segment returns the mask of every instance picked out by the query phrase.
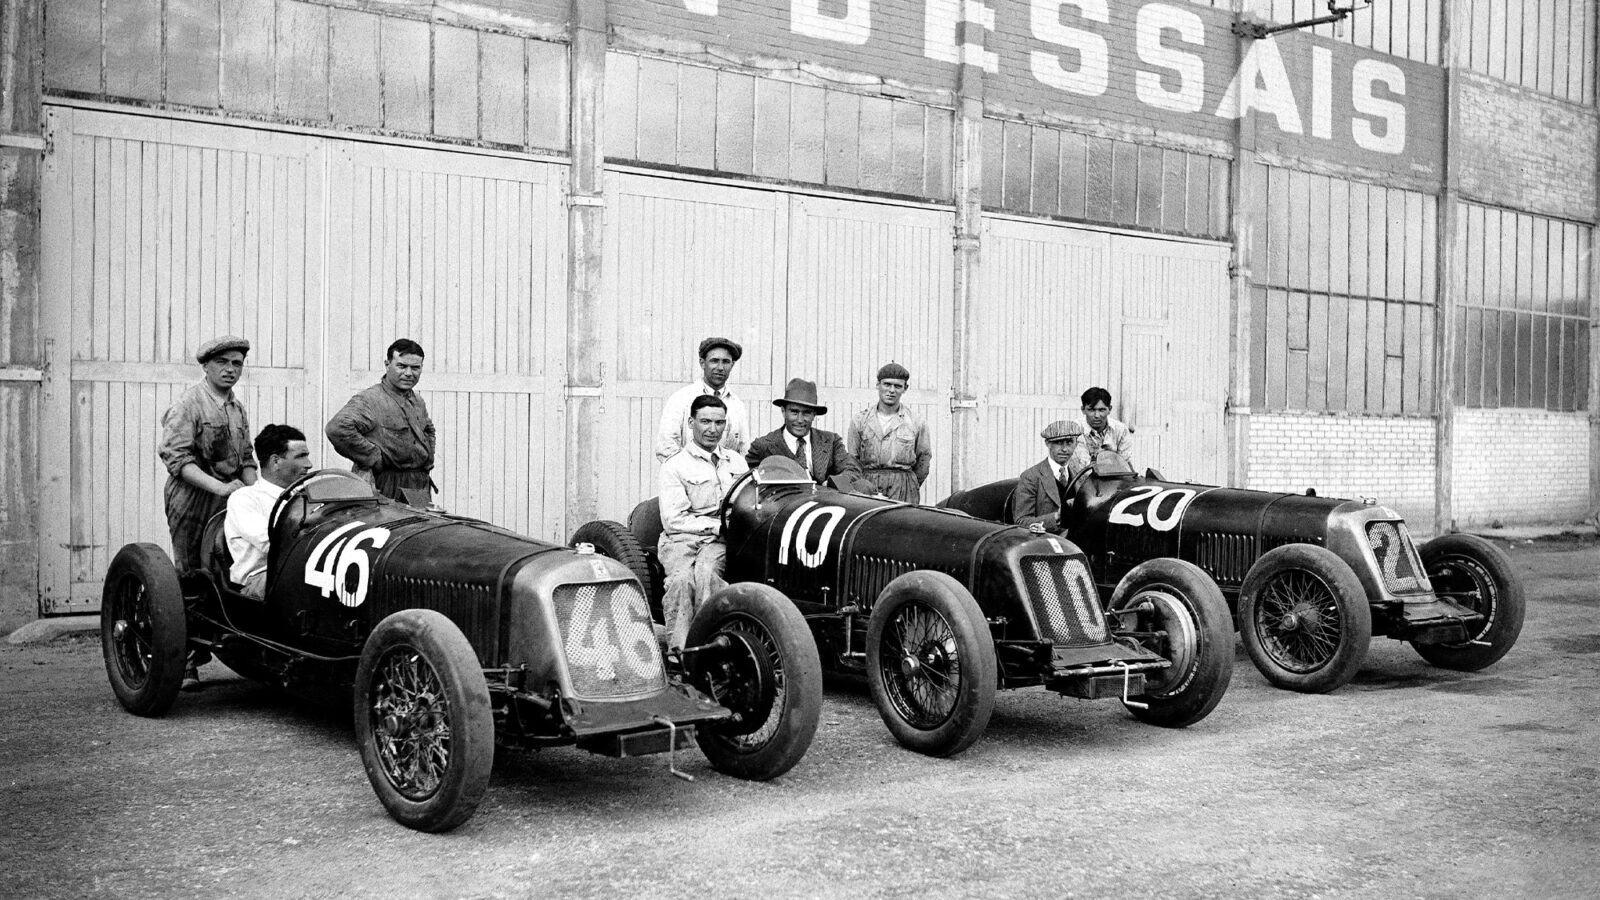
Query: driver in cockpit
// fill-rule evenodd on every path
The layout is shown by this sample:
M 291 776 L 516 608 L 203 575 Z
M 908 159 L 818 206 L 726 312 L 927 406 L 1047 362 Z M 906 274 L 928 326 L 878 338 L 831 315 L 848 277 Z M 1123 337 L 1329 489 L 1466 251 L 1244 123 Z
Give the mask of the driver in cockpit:
M 1085 428 L 1080 422 L 1059 420 L 1049 424 L 1041 433 L 1048 453 L 1045 459 L 1021 473 L 1013 497 L 1012 510 L 1014 523 L 1028 527 L 1035 532 L 1061 532 L 1060 512 L 1066 499 L 1066 488 L 1073 477 L 1092 463 L 1081 441 Z
M 268 557 L 268 519 L 275 503 L 286 488 L 308 472 L 310 467 L 308 446 L 303 433 L 292 426 L 269 423 L 254 439 L 254 448 L 261 467 L 256 483 L 235 491 L 229 496 L 223 529 L 233 561 L 228 578 L 241 586 L 244 595 L 263 600 Z

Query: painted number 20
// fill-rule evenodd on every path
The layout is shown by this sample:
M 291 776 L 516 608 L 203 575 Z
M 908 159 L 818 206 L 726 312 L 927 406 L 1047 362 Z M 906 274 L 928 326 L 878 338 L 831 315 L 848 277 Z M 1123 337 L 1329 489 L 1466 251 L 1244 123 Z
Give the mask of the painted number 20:
M 1139 527 L 1147 525 L 1157 531 L 1171 531 L 1181 520 L 1184 510 L 1197 494 L 1195 490 L 1184 488 L 1162 488 L 1158 486 L 1142 485 L 1132 489 L 1129 495 L 1114 505 L 1109 517 L 1111 523 Z M 1169 508 L 1164 511 L 1167 501 L 1176 498 Z M 1146 500 L 1147 504 L 1142 510 L 1134 509 Z

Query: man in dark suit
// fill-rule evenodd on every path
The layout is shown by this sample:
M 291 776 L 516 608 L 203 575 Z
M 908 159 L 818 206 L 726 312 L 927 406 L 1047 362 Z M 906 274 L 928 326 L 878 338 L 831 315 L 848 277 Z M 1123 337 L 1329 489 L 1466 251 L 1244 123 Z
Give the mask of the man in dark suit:
M 1047 447 L 1047 458 L 1021 473 L 1013 497 L 1013 522 L 1039 532 L 1061 532 L 1060 511 L 1063 505 L 1063 490 L 1072 477 L 1091 463 L 1081 443 L 1084 426 L 1078 422 L 1062 420 L 1050 423 L 1041 433 Z
M 772 402 L 784 411 L 784 426 L 754 440 L 745 458 L 751 470 L 757 468 L 762 460 L 773 455 L 785 456 L 796 461 L 821 485 L 831 476 L 846 473 L 864 479 L 864 473 L 858 461 L 846 450 L 843 440 L 836 434 L 813 427 L 814 418 L 827 412 L 827 406 L 818 405 L 816 383 L 797 378 L 789 380 L 783 397 Z

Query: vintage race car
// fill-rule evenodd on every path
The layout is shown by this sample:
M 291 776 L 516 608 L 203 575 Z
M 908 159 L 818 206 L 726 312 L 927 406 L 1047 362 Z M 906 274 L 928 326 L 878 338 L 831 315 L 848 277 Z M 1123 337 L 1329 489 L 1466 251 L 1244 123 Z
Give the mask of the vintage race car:
M 1210 714 L 1226 691 L 1232 672 L 1232 639 L 1225 602 L 1210 578 L 1192 564 L 1172 559 L 1152 560 L 1125 573 L 1109 604 L 1102 609 L 1083 553 L 1068 540 L 936 509 L 893 502 L 852 489 L 820 488 L 792 461 L 774 456 L 736 482 L 721 508 L 730 582 L 754 582 L 781 591 L 806 617 L 826 668 L 866 676 L 874 702 L 891 733 L 903 746 L 937 757 L 960 753 L 984 732 L 999 688 L 1039 686 L 1079 699 L 1120 698 L 1137 719 L 1158 725 L 1182 728 Z M 655 499 L 636 507 L 627 526 L 605 521 L 585 524 L 573 537 L 625 562 L 659 594 L 659 573 L 651 559 L 662 528 Z
M 798 763 L 812 741 L 821 707 L 821 669 L 801 616 L 775 591 L 756 585 L 733 586 L 712 598 L 696 618 L 682 659 L 663 660 L 641 587 L 629 569 L 592 551 L 533 540 L 483 522 L 392 502 L 346 471 L 312 472 L 289 487 L 271 511 L 266 600 L 245 597 L 227 579 L 230 562 L 219 515 L 207 526 L 203 567 L 179 574 L 163 550 L 149 543 L 127 544 L 112 561 L 103 586 L 102 639 L 108 678 L 121 705 L 137 715 L 160 716 L 175 702 L 188 652 L 208 652 L 242 675 L 301 693 L 352 699 L 360 754 L 377 797 L 396 820 L 419 830 L 444 832 L 472 816 L 486 788 L 496 745 L 524 748 L 569 744 L 618 758 L 700 747 L 715 769 L 744 779 L 774 779 Z
M 1253 662 L 1273 685 L 1302 692 L 1327 692 L 1346 684 L 1356 673 L 1375 634 L 1409 642 L 1426 661 L 1441 667 L 1471 672 L 1489 666 L 1509 652 L 1523 627 L 1524 592 L 1505 553 L 1481 537 L 1447 534 L 1416 548 L 1402 517 L 1370 500 L 1350 500 L 1220 487 L 1167 481 L 1151 469 L 1138 476 L 1117 454 L 1103 452 L 1066 487 L 1061 520 L 1066 535 L 1087 553 L 1103 597 L 1109 598 L 1119 576 L 1149 559 L 1175 557 L 1194 563 L 1213 577 L 1235 608 L 1237 628 Z M 994 521 L 1010 521 L 1014 478 L 955 494 L 940 505 Z

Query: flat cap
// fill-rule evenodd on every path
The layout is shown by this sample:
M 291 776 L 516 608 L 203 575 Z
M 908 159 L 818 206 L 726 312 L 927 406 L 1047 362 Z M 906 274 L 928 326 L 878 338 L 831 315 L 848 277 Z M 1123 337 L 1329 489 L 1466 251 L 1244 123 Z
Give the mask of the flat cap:
M 897 379 L 909 382 L 910 374 L 908 370 L 900 364 L 891 361 L 883 366 L 878 370 L 876 378 L 879 382 L 885 379 Z
M 1080 422 L 1069 420 L 1058 420 L 1046 426 L 1040 433 L 1042 438 L 1047 442 L 1062 440 L 1076 439 L 1086 431 L 1084 427 Z
M 236 350 L 248 353 L 251 346 L 248 340 L 238 336 L 226 335 L 211 339 L 202 345 L 196 354 L 196 359 L 199 363 L 203 364 L 221 353 Z
M 698 357 L 704 359 L 710 350 L 719 346 L 727 349 L 736 363 L 742 356 L 742 346 L 728 337 L 708 337 L 700 342 L 698 349 Z

